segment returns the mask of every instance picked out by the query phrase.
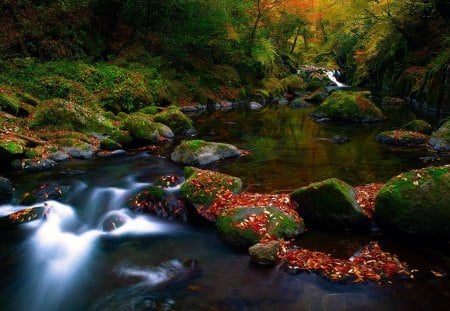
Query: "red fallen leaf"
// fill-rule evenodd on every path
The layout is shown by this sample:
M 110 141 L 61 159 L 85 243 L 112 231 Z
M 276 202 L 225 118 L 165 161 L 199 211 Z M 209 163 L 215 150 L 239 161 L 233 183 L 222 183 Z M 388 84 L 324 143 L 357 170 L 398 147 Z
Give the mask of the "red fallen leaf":
M 355 187 L 355 196 L 358 204 L 362 207 L 369 218 L 372 218 L 374 213 L 375 208 L 375 204 L 376 194 L 383 186 L 385 184 L 381 184 L 374 183 L 366 185 L 363 186 Z

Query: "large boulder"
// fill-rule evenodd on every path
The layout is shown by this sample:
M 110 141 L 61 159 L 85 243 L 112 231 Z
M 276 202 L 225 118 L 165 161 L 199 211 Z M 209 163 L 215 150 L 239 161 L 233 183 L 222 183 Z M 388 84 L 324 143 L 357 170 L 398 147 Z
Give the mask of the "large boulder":
M 375 122 L 384 120 L 385 117 L 379 108 L 375 106 L 375 104 L 365 97 L 366 93 L 360 92 L 336 91 L 329 96 L 320 106 L 310 113 L 312 117 L 317 119 L 328 118 L 335 120 L 353 122 Z
M 423 236 L 431 236 L 439 238 L 450 238 L 450 165 L 437 167 L 430 167 L 422 169 L 409 171 L 393 178 L 385 184 L 385 185 L 378 193 L 375 204 L 375 218 L 378 224 L 393 229 L 402 233 Z
M 299 213 L 305 220 L 308 225 L 311 223 L 325 229 L 356 229 L 366 227 L 369 223 L 369 219 L 361 206 L 357 203 L 354 188 L 342 181 L 336 178 L 332 178 L 319 182 L 313 183 L 305 187 L 301 187 L 291 194 L 291 198 L 299 204 Z
M 426 135 L 431 135 L 432 133 L 432 126 L 427 122 L 423 120 L 419 119 L 408 122 L 401 127 L 402 130 L 417 132 Z
M 417 132 L 413 132 L 404 130 L 396 130 L 392 131 L 388 131 L 378 134 L 376 138 L 378 142 L 385 144 L 391 145 L 402 146 L 413 146 L 422 145 L 426 143 L 429 137 L 426 135 Z
M 442 152 L 446 152 L 450 151 L 450 118 L 448 118 L 432 135 L 429 142 L 431 146 L 435 151 Z
M 167 125 L 175 134 L 179 134 L 186 130 L 194 129 L 193 121 L 189 118 L 182 112 L 180 111 L 178 107 L 171 106 L 166 110 L 159 113 L 154 116 L 154 121 Z
M 124 128 L 128 131 L 132 138 L 135 143 L 140 144 L 156 143 L 159 139 L 159 132 L 157 127 L 155 123 L 148 117 L 142 114 L 132 114 L 125 119 L 123 123 Z
M 279 239 L 283 238 L 288 239 L 295 237 L 304 232 L 304 224 L 302 219 L 293 215 L 283 211 L 274 206 L 254 207 L 248 207 L 242 206 L 228 209 L 218 216 L 216 224 L 218 230 L 224 241 L 233 246 L 246 248 L 259 242 L 266 237 Z
M 229 193 L 233 194 L 240 193 L 242 186 L 242 182 L 239 178 L 216 172 L 207 170 L 202 170 L 192 167 L 186 167 L 184 170 L 186 179 L 185 183 L 181 186 L 180 191 L 182 197 L 188 202 L 196 207 L 200 215 L 208 219 L 212 220 L 207 214 L 209 206 L 216 198 Z
M 81 132 L 90 131 L 103 128 L 97 116 L 97 114 L 89 109 L 74 102 L 62 99 L 54 99 L 42 103 L 37 106 L 31 117 L 30 126 L 33 129 L 48 128 L 74 130 Z
M 13 187 L 12 183 L 9 179 L 2 177 L 0 177 L 0 204 L 6 204 L 11 202 L 13 193 Z
M 202 140 L 192 140 L 190 141 L 183 141 L 174 151 L 171 155 L 171 159 L 175 162 L 191 165 L 205 165 L 218 160 L 231 157 L 238 156 L 240 155 L 240 150 L 236 147 L 230 144 L 219 143 L 215 142 L 209 142 Z
M 56 139 L 51 142 L 56 144 L 67 154 L 74 158 L 79 159 L 88 159 L 92 157 L 94 153 L 94 149 L 93 145 L 78 139 L 74 138 L 63 138 L 59 139 Z

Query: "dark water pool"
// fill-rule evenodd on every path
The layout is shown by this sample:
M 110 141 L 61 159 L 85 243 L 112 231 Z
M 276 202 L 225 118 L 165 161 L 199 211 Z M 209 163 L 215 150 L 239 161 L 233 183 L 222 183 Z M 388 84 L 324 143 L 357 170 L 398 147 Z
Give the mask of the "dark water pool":
M 0 236 L 1 310 L 360 310 L 445 310 L 450 302 L 450 280 L 432 275 L 431 271 L 450 271 L 450 245 L 433 245 L 418 241 L 407 241 L 395 236 L 376 237 L 365 234 L 326 232 L 310 230 L 297 243 L 302 246 L 328 252 L 340 258 L 348 258 L 372 240 L 378 240 L 385 250 L 392 252 L 421 272 L 416 280 L 398 280 L 391 284 L 343 285 L 330 283 L 313 274 L 290 275 L 279 269 L 261 267 L 250 263 L 247 254 L 227 247 L 209 225 L 172 223 L 151 217 L 130 220 L 130 230 L 117 234 L 99 234 L 98 227 L 106 213 L 120 210 L 125 204 L 126 198 L 164 174 L 182 174 L 182 167 L 172 163 L 167 157 L 177 142 L 153 154 L 141 153 L 118 159 L 67 162 L 55 171 L 30 175 L 6 172 L 16 186 L 15 198 L 47 181 L 56 181 L 71 184 L 73 190 L 61 205 L 52 201 L 57 214 L 45 223 L 40 222 L 14 229 L 2 229 Z M 336 176 L 354 185 L 383 181 L 405 170 L 427 165 L 418 158 L 427 154 L 426 150 L 407 152 L 379 145 L 374 137 L 380 131 L 397 127 L 416 116 L 407 110 L 389 112 L 390 119 L 384 123 L 369 125 L 317 124 L 308 118 L 308 110 L 297 110 L 287 107 L 270 107 L 260 111 L 236 111 L 205 113 L 195 118 L 200 138 L 231 143 L 251 151 L 251 156 L 215 163 L 207 168 L 241 177 L 247 190 L 265 192 L 286 192 L 310 182 Z M 348 144 L 338 145 L 319 139 L 343 134 L 351 139 Z M 86 174 L 69 176 L 59 173 L 68 170 L 85 170 Z M 184 268 L 182 263 L 193 258 L 199 263 L 195 268 Z M 0 212 L 5 213 L 16 206 L 2 206 Z

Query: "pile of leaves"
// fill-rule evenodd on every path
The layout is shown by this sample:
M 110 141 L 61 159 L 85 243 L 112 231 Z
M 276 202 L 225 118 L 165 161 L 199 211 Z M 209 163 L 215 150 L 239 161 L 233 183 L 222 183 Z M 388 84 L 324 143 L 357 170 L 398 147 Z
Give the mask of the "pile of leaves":
M 397 256 L 383 251 L 377 242 L 371 242 L 360 251 L 348 260 L 338 259 L 334 258 L 330 255 L 325 253 L 302 248 L 297 248 L 290 243 L 282 241 L 278 257 L 284 268 L 291 273 L 298 273 L 304 271 L 314 272 L 326 279 L 334 282 L 351 283 L 365 283 L 373 281 L 378 282 L 389 281 L 394 278 L 399 277 L 414 278 L 406 263 L 400 261 Z
M 377 192 L 384 186 L 384 184 L 376 183 L 373 183 L 362 186 L 355 187 L 355 195 L 357 202 L 363 209 L 368 217 L 372 219 L 374 214 L 375 208 L 375 201 Z
M 172 175 L 167 175 L 159 177 L 154 183 L 154 186 L 162 187 L 164 188 L 169 187 L 173 187 L 179 185 L 181 182 L 181 180 L 179 176 L 175 174 L 170 174 Z

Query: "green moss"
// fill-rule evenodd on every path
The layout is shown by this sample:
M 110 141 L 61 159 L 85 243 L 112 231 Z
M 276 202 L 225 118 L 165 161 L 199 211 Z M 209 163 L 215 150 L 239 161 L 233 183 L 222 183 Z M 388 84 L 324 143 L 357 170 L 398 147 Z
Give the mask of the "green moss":
M 36 148 L 25 148 L 24 152 L 24 156 L 29 159 L 37 158 L 38 157 L 42 157 L 42 152 L 41 152 Z
M 379 142 L 392 145 L 410 146 L 414 146 L 424 144 L 428 140 L 428 136 L 420 133 L 402 130 L 395 130 L 393 131 L 388 131 L 378 134 L 376 138 Z
M 18 114 L 19 110 L 20 101 L 16 98 L 12 96 L 5 94 L 0 94 L 0 110 L 3 111 L 7 112 L 11 114 L 16 115 Z
M 404 125 L 402 127 L 403 130 L 421 133 L 427 135 L 431 135 L 432 131 L 432 129 L 431 125 L 427 122 L 423 120 L 419 119 L 411 121 Z
M 120 148 L 120 146 L 115 140 L 108 138 L 107 138 L 100 141 L 100 145 L 101 149 L 106 150 L 111 150 L 109 151 L 115 150 Z
M 302 92 L 306 90 L 306 84 L 303 78 L 298 75 L 290 75 L 282 80 L 282 83 L 284 87 L 288 90 L 292 92 Z
M 448 207 L 450 203 L 450 165 L 438 167 L 431 167 L 423 169 L 409 171 L 391 179 L 377 194 L 375 216 L 378 223 L 387 227 L 395 229 L 403 233 L 444 238 L 450 237 L 450 211 Z
M 139 110 L 139 112 L 146 114 L 155 115 L 157 114 L 159 110 L 157 106 L 148 106 L 146 107 L 145 107 Z
M 23 154 L 24 150 L 25 143 L 23 140 L 13 137 L 9 138 L 0 140 L 0 160 L 4 161 L 8 161 L 14 158 L 16 158 Z
M 354 92 L 336 91 L 329 96 L 322 104 L 311 113 L 312 116 L 320 118 L 322 117 L 326 117 L 337 120 L 357 122 L 366 122 L 379 121 L 385 118 L 380 109 L 376 106 L 360 92 Z
M 124 129 L 128 130 L 134 142 L 139 143 L 154 143 L 158 141 L 159 137 L 159 133 L 157 128 L 153 121 L 146 117 L 139 114 L 134 114 L 129 116 L 125 119 L 123 123 Z
M 174 133 L 180 133 L 184 130 L 193 129 L 193 121 L 190 119 L 182 112 L 176 107 L 169 107 L 167 110 L 159 113 L 154 116 L 154 120 L 157 122 L 162 123 L 166 125 L 171 128 Z
M 129 131 L 123 130 L 116 130 L 111 133 L 111 139 L 112 139 L 120 144 L 124 147 L 128 147 L 132 145 L 133 141 L 133 137 L 130 135 Z

